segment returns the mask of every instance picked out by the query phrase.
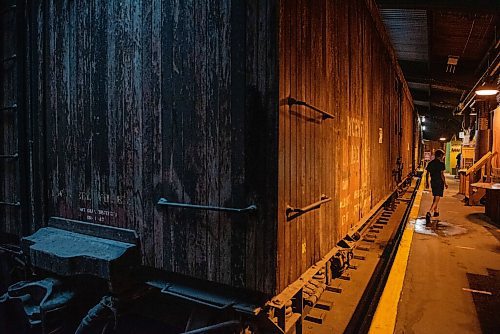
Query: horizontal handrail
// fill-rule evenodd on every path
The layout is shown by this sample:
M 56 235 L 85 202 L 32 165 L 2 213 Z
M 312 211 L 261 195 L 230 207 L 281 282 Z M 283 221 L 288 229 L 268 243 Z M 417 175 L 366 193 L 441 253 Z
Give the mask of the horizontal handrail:
M 234 212 L 242 213 L 256 211 L 258 207 L 255 205 L 251 205 L 245 208 L 239 208 L 219 207 L 215 206 L 199 205 L 189 204 L 183 203 L 171 202 L 164 198 L 160 198 L 157 204 L 166 206 L 190 209 L 207 210 L 211 211 Z
M 19 157 L 19 154 L 17 153 L 9 155 L 0 155 L 0 159 L 15 159 Z
M 4 107 L 0 107 L 0 111 L 4 111 L 17 109 L 17 104 L 12 104 L 14 105 Z
M 330 118 L 334 118 L 334 116 L 333 115 L 329 113 L 319 109 L 303 101 L 297 100 L 291 97 L 289 97 L 287 102 L 289 106 L 296 105 L 304 106 L 309 108 L 321 114 L 322 114 L 323 118 L 325 119 Z
M 0 205 L 7 206 L 20 206 L 20 202 L 6 202 L 0 201 Z
M 287 206 L 286 211 L 287 215 L 294 214 L 302 214 L 318 208 L 323 204 L 331 201 L 332 199 L 326 195 L 322 195 L 319 201 L 313 203 L 307 206 L 300 208 L 295 208 L 288 205 Z

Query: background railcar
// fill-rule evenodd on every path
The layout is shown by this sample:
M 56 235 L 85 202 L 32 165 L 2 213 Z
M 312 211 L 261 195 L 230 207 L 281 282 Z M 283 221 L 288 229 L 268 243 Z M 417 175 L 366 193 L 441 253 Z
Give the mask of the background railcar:
M 153 0 L 135 1 L 27 1 L 11 26 L 2 26 L 2 46 L 14 35 L 17 41 L 16 84 L 6 70 L 2 70 L 2 108 L 16 103 L 16 113 L 2 116 L 2 153 L 19 145 L 18 166 L 2 160 L 1 200 L 20 204 L 0 207 L 2 233 L 6 236 L 27 236 L 46 224 L 48 217 L 57 216 L 136 230 L 141 240 L 142 265 L 273 296 L 283 290 L 330 250 L 353 227 L 393 190 L 400 179 L 413 170 L 415 158 L 415 119 L 411 97 L 373 1 L 236 1 Z M 207 211 L 157 205 L 160 198 L 182 204 L 240 208 L 256 205 L 257 211 L 233 213 Z M 17 119 L 18 123 L 7 123 L 9 116 Z

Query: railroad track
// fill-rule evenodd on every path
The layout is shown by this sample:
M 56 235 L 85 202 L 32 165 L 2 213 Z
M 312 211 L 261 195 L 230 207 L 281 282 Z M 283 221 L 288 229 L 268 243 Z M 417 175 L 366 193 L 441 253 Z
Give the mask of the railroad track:
M 417 191 L 421 180 L 415 177 L 408 186 L 398 193 L 389 204 L 382 208 L 365 224 L 359 230 L 359 240 L 352 244 L 352 254 L 346 269 L 338 273 L 328 286 L 315 305 L 304 318 L 302 333 L 367 333 L 389 273 Z

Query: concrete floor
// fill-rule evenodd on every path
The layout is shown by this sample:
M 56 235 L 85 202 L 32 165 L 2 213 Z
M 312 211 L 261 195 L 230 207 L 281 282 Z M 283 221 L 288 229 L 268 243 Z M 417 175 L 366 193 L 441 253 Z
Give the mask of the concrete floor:
M 500 333 L 500 227 L 494 225 L 484 214 L 484 207 L 470 207 L 464 205 L 458 193 L 458 181 L 447 175 L 449 187 L 441 201 L 439 223 L 426 226 L 425 219 L 419 219 L 416 224 L 405 279 L 398 310 L 395 333 Z M 428 191 L 423 194 L 419 216 L 423 218 L 431 204 L 432 196 Z M 470 289 L 484 292 L 472 292 L 463 289 Z

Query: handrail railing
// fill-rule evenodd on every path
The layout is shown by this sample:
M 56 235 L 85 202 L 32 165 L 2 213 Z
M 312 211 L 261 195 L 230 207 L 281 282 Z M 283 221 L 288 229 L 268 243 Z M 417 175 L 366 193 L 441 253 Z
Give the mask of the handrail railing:
M 15 159 L 19 157 L 19 154 L 17 153 L 13 154 L 7 155 L 0 155 L 0 159 Z
M 291 97 L 289 97 L 287 101 L 287 102 L 289 106 L 296 105 L 304 106 L 309 108 L 323 115 L 323 119 L 332 118 L 333 120 L 334 116 L 333 115 L 329 113 L 319 109 L 303 101 L 297 100 Z
M 160 205 L 188 209 L 207 210 L 212 211 L 233 212 L 242 213 L 256 211 L 258 207 L 255 205 L 251 205 L 247 207 L 243 208 L 238 208 L 222 207 L 203 205 L 199 205 L 183 203 L 171 202 L 164 198 L 160 198 L 157 204 Z
M 303 214 L 308 212 L 312 210 L 320 208 L 322 204 L 329 202 L 333 199 L 325 195 L 321 195 L 320 200 L 309 205 L 301 208 L 298 208 L 287 205 L 286 212 L 287 216 L 294 216 Z
M 466 175 L 468 175 L 472 173 L 474 173 L 483 167 L 496 153 L 497 152 L 493 153 L 490 151 L 489 151 L 468 169 L 467 170 Z
M 17 202 L 8 202 L 0 201 L 0 205 L 7 206 L 20 206 L 20 202 L 19 201 Z

